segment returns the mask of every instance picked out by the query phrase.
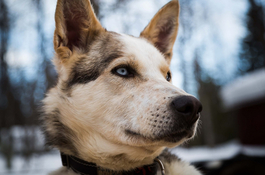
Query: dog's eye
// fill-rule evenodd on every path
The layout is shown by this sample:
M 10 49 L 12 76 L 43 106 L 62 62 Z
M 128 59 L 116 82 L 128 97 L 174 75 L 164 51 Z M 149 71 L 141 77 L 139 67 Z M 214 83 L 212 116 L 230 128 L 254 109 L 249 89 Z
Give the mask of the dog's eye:
M 170 81 L 171 79 L 171 74 L 172 73 L 168 72 L 166 78 L 167 81 Z
M 128 70 L 125 68 L 118 68 L 116 71 L 116 73 L 122 76 L 128 76 L 129 74 Z
M 135 71 L 130 67 L 126 65 L 122 66 L 120 66 L 113 69 L 112 72 L 113 74 L 123 77 L 127 78 L 130 77 L 134 77 L 135 73 Z

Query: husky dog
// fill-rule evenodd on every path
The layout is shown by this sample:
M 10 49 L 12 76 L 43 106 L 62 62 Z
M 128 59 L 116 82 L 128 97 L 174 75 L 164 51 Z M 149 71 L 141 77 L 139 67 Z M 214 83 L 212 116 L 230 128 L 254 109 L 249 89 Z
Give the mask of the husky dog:
M 102 27 L 95 15 L 90 0 L 58 0 L 55 17 L 56 25 L 54 36 L 54 43 L 55 55 L 54 62 L 59 76 L 57 85 L 49 91 L 43 102 L 44 106 L 43 127 L 47 144 L 60 150 L 64 167 L 52 173 L 53 175 L 94 174 L 139 174 L 194 175 L 200 174 L 194 167 L 180 160 L 165 149 L 177 146 L 194 136 L 202 107 L 200 102 L 194 97 L 172 85 L 170 66 L 173 46 L 177 35 L 179 20 L 179 2 L 175 0 L 171 1 L 158 11 L 151 21 L 138 37 L 131 36 L 108 31 Z

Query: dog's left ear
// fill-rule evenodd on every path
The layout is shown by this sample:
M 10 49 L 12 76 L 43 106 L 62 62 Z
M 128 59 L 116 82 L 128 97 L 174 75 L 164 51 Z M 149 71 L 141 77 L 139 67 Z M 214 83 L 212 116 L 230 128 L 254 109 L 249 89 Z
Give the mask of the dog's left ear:
M 172 56 L 172 52 L 174 43 L 175 42 L 178 30 L 179 20 L 179 4 L 178 0 L 173 0 L 167 4 L 162 8 L 161 8 L 144 30 L 141 32 L 140 37 L 143 37 L 150 41 L 165 57 L 166 61 L 170 64 Z
M 92 42 L 97 37 L 103 32 L 105 32 L 105 30 L 101 25 L 97 18 L 91 5 L 90 0 L 58 0 L 56 9 L 55 18 L 56 26 L 54 34 L 54 48 L 59 57 L 63 59 L 70 57 L 71 54 L 75 47 L 83 50 L 87 49 Z

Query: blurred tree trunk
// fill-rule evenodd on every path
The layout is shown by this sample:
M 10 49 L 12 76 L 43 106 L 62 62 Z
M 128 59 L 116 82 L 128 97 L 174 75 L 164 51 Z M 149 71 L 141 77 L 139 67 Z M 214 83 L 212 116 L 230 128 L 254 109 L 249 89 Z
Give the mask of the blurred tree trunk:
M 9 18 L 9 12 L 6 4 L 4 0 L 0 0 L 0 35 L 1 39 L 0 54 L 0 62 L 1 70 L 0 79 L 1 83 L 0 96 L 1 96 L 0 101 L 0 146 L 1 152 L 2 152 L 7 163 L 6 166 L 11 169 L 11 164 L 13 149 L 13 137 L 11 133 L 10 132 L 10 127 L 14 121 L 11 120 L 15 119 L 11 116 L 15 115 L 14 110 L 15 109 L 11 109 L 11 105 L 14 105 L 14 107 L 17 107 L 17 101 L 14 97 L 11 91 L 10 83 L 8 75 L 8 67 L 6 61 L 6 55 L 8 46 L 8 42 L 10 30 L 9 23 L 10 19 Z
M 248 0 L 250 6 L 248 11 L 246 20 L 248 33 L 246 37 L 243 39 L 242 46 L 242 50 L 240 60 L 241 58 L 241 63 L 239 68 L 242 74 L 243 73 L 253 71 L 253 70 L 261 68 L 265 68 L 265 21 L 263 8 L 260 2 L 260 6 L 255 0 Z
M 215 115 L 218 110 L 216 110 L 220 105 L 220 103 L 218 103 L 218 95 L 219 89 L 213 82 L 210 77 L 206 80 L 206 81 L 202 79 L 202 75 L 204 74 L 199 64 L 199 55 L 198 50 L 195 54 L 194 65 L 194 70 L 195 78 L 198 84 L 198 95 L 201 102 L 203 106 L 203 110 L 201 113 L 202 129 L 202 135 L 198 137 L 201 137 L 202 144 L 212 147 L 216 144 L 214 128 L 213 122 L 213 118 L 218 116 Z
M 43 3 L 46 1 L 40 0 L 32 0 L 36 2 L 35 3 L 37 11 L 37 26 L 36 26 L 38 34 L 39 40 L 38 38 L 39 43 L 38 44 L 40 53 L 39 55 L 40 63 L 39 67 L 40 65 L 39 71 L 40 69 L 39 76 L 42 77 L 44 79 L 41 85 L 43 87 L 44 84 L 44 92 L 45 94 L 46 90 L 53 86 L 55 84 L 56 76 L 51 70 L 53 69 L 53 65 L 51 63 L 51 57 L 50 59 L 47 53 L 47 45 L 48 45 L 44 30 L 44 22 L 45 18 L 43 10 Z M 37 85 L 35 86 L 38 86 L 38 82 Z M 35 87 L 38 88 L 40 87 Z

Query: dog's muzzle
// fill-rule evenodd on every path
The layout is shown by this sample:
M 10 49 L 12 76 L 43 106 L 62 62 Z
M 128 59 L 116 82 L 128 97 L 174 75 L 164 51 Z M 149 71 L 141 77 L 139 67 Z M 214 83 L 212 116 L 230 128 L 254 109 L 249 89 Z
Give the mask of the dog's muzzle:
M 162 132 L 160 136 L 163 140 L 170 142 L 177 142 L 184 138 L 192 138 L 195 132 L 196 124 L 200 116 L 200 112 L 202 111 L 202 104 L 195 97 L 189 96 L 178 96 L 173 99 L 170 103 L 170 107 L 171 113 L 172 114 L 171 119 L 172 123 L 166 132 Z
M 156 108 L 157 113 L 151 113 L 153 118 L 149 119 L 147 126 L 152 127 L 151 134 L 146 136 L 145 133 L 137 132 L 128 129 L 126 132 L 128 135 L 136 137 L 143 136 L 143 138 L 149 138 L 152 140 L 157 140 L 161 141 L 162 140 L 167 142 L 176 143 L 186 138 L 187 139 L 193 137 L 196 129 L 196 123 L 200 117 L 200 113 L 202 110 L 202 104 L 195 97 L 191 96 L 178 96 L 170 99 L 167 105 L 167 109 L 163 110 L 163 114 L 161 116 L 161 109 L 159 112 L 159 108 L 160 107 Z

